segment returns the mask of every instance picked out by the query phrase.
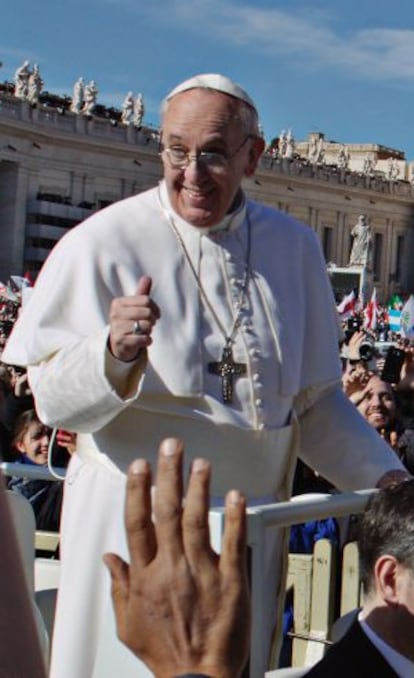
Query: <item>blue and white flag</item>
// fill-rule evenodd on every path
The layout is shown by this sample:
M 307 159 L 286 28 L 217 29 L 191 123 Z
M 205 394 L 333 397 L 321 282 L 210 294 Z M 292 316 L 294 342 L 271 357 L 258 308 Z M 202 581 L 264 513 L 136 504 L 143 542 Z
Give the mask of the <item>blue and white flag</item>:
M 400 329 L 401 334 L 403 337 L 411 339 L 414 338 L 414 296 L 410 295 L 401 312 Z
M 399 332 L 400 330 L 401 311 L 394 309 L 389 309 L 388 312 L 388 319 L 389 329 L 394 332 Z

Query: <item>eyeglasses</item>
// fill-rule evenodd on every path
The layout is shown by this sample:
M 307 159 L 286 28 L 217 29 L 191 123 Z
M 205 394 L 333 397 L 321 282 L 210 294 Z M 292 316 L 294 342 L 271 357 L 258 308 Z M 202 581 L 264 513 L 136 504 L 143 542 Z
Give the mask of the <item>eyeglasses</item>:
M 188 167 L 192 161 L 194 161 L 201 164 L 209 170 L 216 173 L 223 172 L 227 170 L 230 162 L 239 152 L 250 138 L 255 136 L 251 134 L 248 134 L 234 152 L 228 155 L 221 152 L 205 151 L 201 151 L 195 154 L 188 151 L 184 148 L 180 146 L 173 146 L 164 148 L 162 152 L 167 158 L 172 169 L 184 169 Z

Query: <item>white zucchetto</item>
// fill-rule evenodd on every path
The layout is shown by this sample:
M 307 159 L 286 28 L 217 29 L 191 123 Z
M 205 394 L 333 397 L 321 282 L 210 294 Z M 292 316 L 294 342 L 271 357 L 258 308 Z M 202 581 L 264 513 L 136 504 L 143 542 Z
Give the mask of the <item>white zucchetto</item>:
M 211 89 L 228 94 L 249 104 L 257 113 L 257 109 L 253 101 L 246 91 L 237 84 L 221 74 L 200 74 L 190 78 L 175 87 L 164 99 L 163 105 L 177 94 L 191 89 L 202 88 Z

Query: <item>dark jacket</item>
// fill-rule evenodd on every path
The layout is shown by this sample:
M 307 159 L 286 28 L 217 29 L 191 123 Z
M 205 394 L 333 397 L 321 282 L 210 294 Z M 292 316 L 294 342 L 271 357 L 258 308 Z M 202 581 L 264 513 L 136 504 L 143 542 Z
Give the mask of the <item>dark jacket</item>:
M 332 645 L 322 660 L 306 673 L 306 678 L 398 678 L 398 675 L 391 667 L 370 641 L 362 629 L 357 619 L 345 635 L 338 641 Z

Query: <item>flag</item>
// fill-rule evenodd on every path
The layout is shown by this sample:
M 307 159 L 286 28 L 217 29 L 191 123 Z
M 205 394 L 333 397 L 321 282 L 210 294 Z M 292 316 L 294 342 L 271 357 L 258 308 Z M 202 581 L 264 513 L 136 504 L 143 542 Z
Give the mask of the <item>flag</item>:
M 388 312 L 388 321 L 389 329 L 394 332 L 400 332 L 401 311 L 393 309 L 389 309 Z
M 353 289 L 349 294 L 345 296 L 337 307 L 337 310 L 341 320 L 344 320 L 352 314 L 355 309 L 356 299 L 356 295 Z
M 377 326 L 378 314 L 378 306 L 376 296 L 376 288 L 374 287 L 372 294 L 371 299 L 367 305 L 363 312 L 364 318 L 364 328 L 366 329 L 375 330 Z
M 414 296 L 411 294 L 409 298 L 403 307 L 401 312 L 400 327 L 400 331 L 402 336 L 410 339 L 414 338 Z

